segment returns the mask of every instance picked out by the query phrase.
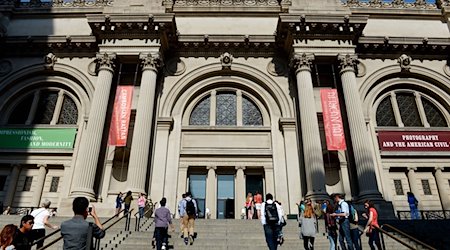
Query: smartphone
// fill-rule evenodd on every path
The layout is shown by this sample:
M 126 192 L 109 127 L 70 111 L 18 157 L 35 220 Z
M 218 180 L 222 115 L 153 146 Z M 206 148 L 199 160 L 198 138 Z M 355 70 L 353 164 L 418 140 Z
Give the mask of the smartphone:
M 88 212 L 91 213 L 92 211 L 92 207 L 88 207 Z

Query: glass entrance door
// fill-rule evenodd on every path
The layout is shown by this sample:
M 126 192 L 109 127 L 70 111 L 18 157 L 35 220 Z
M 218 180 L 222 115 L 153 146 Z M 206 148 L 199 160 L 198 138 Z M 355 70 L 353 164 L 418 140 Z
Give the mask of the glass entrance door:
M 189 177 L 189 190 L 192 194 L 193 198 L 197 201 L 198 213 L 198 217 L 200 218 L 204 218 L 205 207 L 206 189 L 206 175 L 198 174 L 191 174 Z
M 263 182 L 263 176 L 261 175 L 246 175 L 246 197 L 248 193 L 252 193 L 253 197 L 258 190 L 264 197 Z
M 234 214 L 234 196 L 235 192 L 234 187 L 234 175 L 218 175 L 217 178 L 217 219 L 225 219 L 229 218 L 234 219 L 235 215 Z

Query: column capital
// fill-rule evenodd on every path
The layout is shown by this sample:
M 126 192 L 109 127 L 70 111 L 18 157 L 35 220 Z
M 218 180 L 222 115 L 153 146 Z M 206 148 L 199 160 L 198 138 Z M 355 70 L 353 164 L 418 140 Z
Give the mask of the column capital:
M 434 168 L 436 172 L 437 171 L 444 171 L 444 167 L 443 166 L 439 166 Z
M 209 170 L 215 170 L 213 171 L 217 170 L 217 166 L 206 166 L 206 169 Z
M 296 73 L 303 70 L 311 71 L 311 68 L 313 60 L 315 59 L 314 54 L 310 53 L 295 53 L 292 58 L 290 63 L 292 68 L 296 71 Z
M 410 172 L 413 171 L 417 171 L 417 167 L 409 167 L 406 169 Z
M 116 58 L 116 54 L 114 53 L 108 53 L 104 52 L 106 53 L 97 53 L 96 58 L 97 63 L 99 67 L 99 69 L 104 69 L 112 71 L 115 66 L 115 64 L 114 62 Z
M 238 170 L 244 170 L 247 168 L 244 166 L 235 166 L 235 169 Z
M 143 71 L 147 70 L 151 70 L 157 72 L 160 67 L 162 66 L 162 62 L 160 53 L 159 52 L 157 53 L 142 53 L 138 56 L 141 61 Z
M 172 127 L 173 123 L 173 119 L 170 117 L 159 117 L 157 120 L 157 128 L 160 129 L 165 129 L 170 130 Z
M 280 118 L 279 120 L 279 124 L 280 128 L 282 131 L 289 130 L 295 130 L 296 128 L 296 119 L 294 118 Z
M 341 74 L 346 71 L 350 70 L 354 72 L 356 72 L 356 68 L 358 63 L 358 59 L 356 55 L 354 54 L 340 54 L 338 55 L 338 59 L 340 62 Z

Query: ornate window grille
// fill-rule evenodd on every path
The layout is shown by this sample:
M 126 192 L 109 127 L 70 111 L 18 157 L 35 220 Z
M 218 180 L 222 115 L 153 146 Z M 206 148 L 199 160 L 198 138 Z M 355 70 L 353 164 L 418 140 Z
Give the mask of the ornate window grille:
M 22 190 L 23 191 L 29 191 L 31 190 L 32 180 L 33 182 L 33 178 L 32 176 L 28 176 L 26 177 L 25 178 L 24 184 Z
M 393 181 L 395 182 L 394 183 L 396 194 L 397 195 L 404 195 L 404 189 L 403 191 L 402 181 L 398 179 L 397 179 Z
M 60 179 L 60 177 L 52 177 L 51 184 L 49 192 L 57 192 L 58 190 L 59 183 Z
M 431 189 L 430 187 L 429 180 L 425 179 L 422 179 L 421 182 L 424 194 L 425 195 L 432 195 Z

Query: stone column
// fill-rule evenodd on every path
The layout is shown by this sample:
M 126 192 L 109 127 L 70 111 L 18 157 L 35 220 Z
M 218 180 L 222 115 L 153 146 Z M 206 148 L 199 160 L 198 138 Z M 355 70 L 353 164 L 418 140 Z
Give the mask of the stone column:
M 98 54 L 97 59 L 99 66 L 98 76 L 94 94 L 91 105 L 86 131 L 84 131 L 82 140 L 80 144 L 80 149 L 74 170 L 73 185 L 71 195 L 72 197 L 83 196 L 89 198 L 87 199 L 95 200 L 95 194 L 93 189 L 102 140 L 104 129 L 105 121 L 110 95 L 111 86 L 114 73 L 114 61 L 117 55 L 104 53 L 105 54 Z
M 289 194 L 286 198 L 288 200 L 279 200 L 284 204 L 285 213 L 290 214 L 297 213 L 298 209 L 296 204 L 302 197 L 300 170 L 300 165 L 299 160 L 297 140 L 296 127 L 296 123 L 295 118 L 281 118 L 279 124 L 284 136 L 284 144 L 286 157 L 287 173 L 287 178 Z
M 420 207 L 422 203 L 420 200 L 421 197 L 420 196 L 419 185 L 415 171 L 418 169 L 416 168 L 411 167 L 409 168 L 408 169 L 407 175 L 408 179 L 410 188 L 410 193 L 411 191 L 419 202 L 419 207 Z
M 241 214 L 241 210 L 244 206 L 245 200 L 246 198 L 245 181 L 244 171 L 245 167 L 243 166 L 236 166 L 235 189 L 235 219 L 240 219 Z
M 343 92 L 345 101 L 351 140 L 353 147 L 353 151 L 359 187 L 359 199 L 381 200 L 383 199 L 378 189 L 375 171 L 374 160 L 370 145 L 368 142 L 369 134 L 366 129 L 365 120 L 363 112 L 361 98 L 359 94 L 356 79 L 355 69 L 357 61 L 356 55 L 339 55 L 339 59 L 341 63 L 341 72 L 340 70 Z
M 178 204 L 178 200 L 179 202 L 182 198 L 182 194 L 187 192 L 187 176 L 188 166 L 184 164 L 180 164 L 179 168 L 178 169 L 178 180 L 176 184 L 177 186 L 177 196 L 176 203 L 173 207 L 177 208 Z M 179 219 L 179 215 L 178 213 L 178 217 Z
M 273 166 L 264 166 L 265 176 L 265 192 L 273 194 L 276 199 L 277 194 L 273 191 L 275 191 L 274 175 L 274 171 L 272 167 Z M 265 195 L 265 194 L 263 190 L 261 190 L 261 194 L 263 197 L 264 199 Z M 280 196 L 286 195 L 284 194 L 280 194 Z
M 159 54 L 153 54 L 141 54 L 140 58 L 142 61 L 143 69 L 136 115 L 129 163 L 127 179 L 127 184 L 129 188 L 133 193 L 137 194 L 145 191 L 145 185 L 147 174 L 148 162 L 151 158 L 150 153 L 151 135 L 153 124 L 152 120 L 155 98 L 157 74 L 160 63 L 160 59 Z M 158 167 L 164 168 L 166 166 L 164 165 Z
M 45 182 L 46 175 L 47 173 L 47 169 L 46 165 L 38 165 L 39 171 L 38 169 L 38 173 L 36 187 L 34 190 L 31 206 L 34 207 L 39 207 L 40 205 L 41 197 L 42 195 Z
M 317 113 L 315 107 L 315 103 L 312 79 L 311 74 L 311 64 L 315 57 L 311 54 L 302 54 L 294 54 L 294 65 L 297 82 L 298 95 L 301 131 L 304 155 L 305 167 L 307 190 L 306 197 L 316 200 L 322 200 L 328 198 L 326 191 L 325 180 L 325 173 L 323 161 L 322 150 Z
M 6 192 L 6 195 L 4 199 L 4 205 L 5 207 L 9 206 L 13 206 L 12 205 L 16 191 L 17 184 L 21 168 L 21 166 L 19 165 L 15 165 L 11 166 L 13 167 L 11 174 L 9 178 L 8 188 Z
M 216 219 L 216 210 L 217 210 L 216 206 L 217 202 L 216 193 L 216 184 L 217 182 L 215 170 L 218 168 L 215 166 L 207 166 L 208 174 L 207 173 L 206 190 L 206 199 L 205 204 L 206 202 L 206 208 L 209 208 L 211 215 L 211 219 Z
M 449 185 L 448 179 L 445 178 L 443 172 L 444 168 L 442 167 L 436 167 L 435 170 L 435 177 L 437 186 L 441 200 L 443 210 L 450 210 L 450 195 L 449 195 L 447 186 Z

